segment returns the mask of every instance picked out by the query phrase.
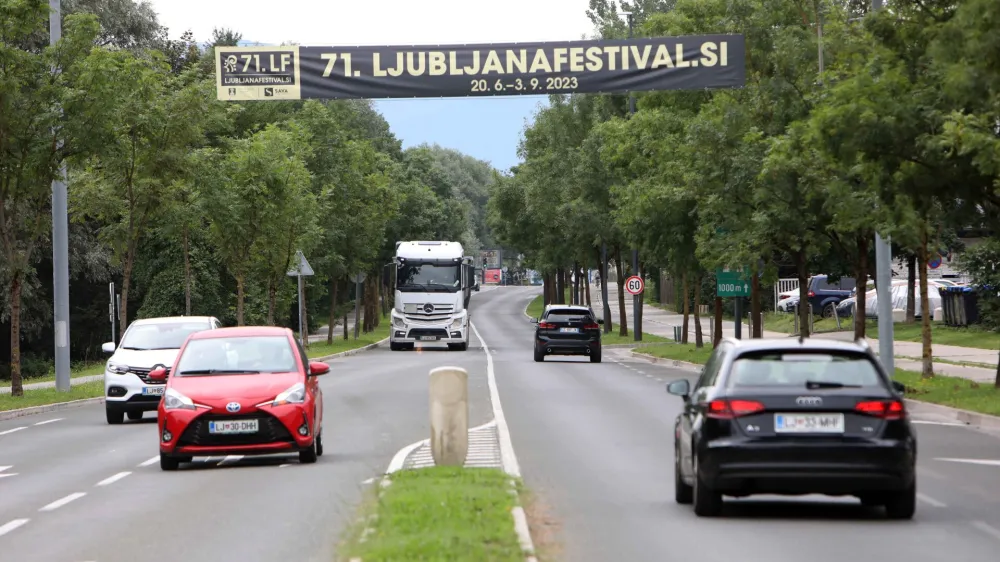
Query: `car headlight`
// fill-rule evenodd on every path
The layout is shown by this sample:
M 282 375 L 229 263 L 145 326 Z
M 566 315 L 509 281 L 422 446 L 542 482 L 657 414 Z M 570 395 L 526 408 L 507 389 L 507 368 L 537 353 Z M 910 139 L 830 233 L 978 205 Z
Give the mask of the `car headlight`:
M 272 406 L 277 406 L 289 404 L 299 404 L 304 402 L 306 393 L 306 389 L 304 383 L 297 383 L 278 395 L 272 403 Z
M 163 399 L 163 404 L 165 409 L 180 409 L 195 410 L 197 407 L 190 398 L 171 388 L 170 388 L 165 391 Z
M 129 366 L 117 363 L 110 361 L 108 361 L 106 368 L 107 372 L 115 374 L 125 374 L 129 372 Z

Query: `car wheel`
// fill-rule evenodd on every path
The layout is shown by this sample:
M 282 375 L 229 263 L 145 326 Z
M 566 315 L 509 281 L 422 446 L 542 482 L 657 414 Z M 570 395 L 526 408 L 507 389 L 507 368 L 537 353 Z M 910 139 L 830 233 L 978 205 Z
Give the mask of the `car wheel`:
M 536 347 L 534 350 L 534 361 L 537 362 L 543 362 L 545 357 L 544 352 Z
M 836 305 L 831 303 L 823 309 L 822 318 L 832 318 L 837 315 Z
M 466 351 L 468 346 L 468 342 L 456 343 L 458 344 L 452 343 L 448 344 L 449 350 L 460 351 Z
M 299 452 L 299 459 L 300 463 L 305 464 L 316 463 L 318 456 L 317 441 L 318 440 L 314 439 L 313 443 L 306 449 Z
M 390 341 L 390 346 L 389 346 L 391 351 L 399 351 L 403 349 L 402 345 L 395 342 Z
M 888 494 L 885 505 L 886 513 L 888 518 L 896 520 L 912 519 L 915 513 L 916 499 L 916 486 L 913 484 L 904 490 Z
M 115 409 L 106 407 L 106 415 L 107 423 L 114 425 L 118 424 L 122 424 L 124 420 L 124 412 L 120 410 Z
M 704 517 L 712 517 L 721 513 L 723 504 L 722 495 L 705 485 L 699 470 L 697 460 L 695 460 L 694 471 L 694 481 L 692 498 L 694 506 L 694 511 L 697 516 Z
M 679 460 L 679 456 L 675 449 L 675 481 L 674 485 L 675 489 L 675 499 L 676 503 L 686 505 L 691 504 L 693 500 L 693 488 L 683 481 Z
M 316 453 L 317 457 L 322 456 L 323 452 L 322 433 L 321 431 L 316 438 Z
M 163 471 L 174 471 L 178 469 L 180 463 L 179 459 L 169 456 L 161 452 L 160 457 L 160 466 Z
M 143 412 L 139 411 L 131 411 L 127 412 L 127 417 L 131 420 L 135 421 L 136 420 L 141 420 L 143 417 Z
M 601 363 L 602 359 L 602 354 L 601 349 L 599 346 L 590 356 L 590 361 L 593 363 Z

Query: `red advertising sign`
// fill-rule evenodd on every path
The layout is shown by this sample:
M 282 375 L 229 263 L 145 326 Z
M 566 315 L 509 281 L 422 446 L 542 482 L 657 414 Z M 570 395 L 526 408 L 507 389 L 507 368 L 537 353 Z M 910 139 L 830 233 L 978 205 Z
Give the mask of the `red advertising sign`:
M 500 269 L 486 269 L 484 277 L 484 283 L 501 283 L 502 270 Z

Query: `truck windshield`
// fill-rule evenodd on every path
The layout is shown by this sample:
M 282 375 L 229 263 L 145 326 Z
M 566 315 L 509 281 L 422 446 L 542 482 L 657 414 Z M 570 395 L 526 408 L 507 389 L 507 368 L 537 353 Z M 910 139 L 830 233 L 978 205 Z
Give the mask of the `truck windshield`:
M 406 292 L 456 292 L 461 290 L 461 269 L 459 265 L 449 265 L 425 263 L 407 263 L 399 266 L 397 274 L 397 289 Z

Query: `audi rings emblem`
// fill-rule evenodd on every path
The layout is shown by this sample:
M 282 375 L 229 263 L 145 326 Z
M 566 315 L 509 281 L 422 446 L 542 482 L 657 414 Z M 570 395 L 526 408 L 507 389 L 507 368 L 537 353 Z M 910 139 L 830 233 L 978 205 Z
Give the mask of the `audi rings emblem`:
M 434 305 L 431 303 L 426 303 L 423 307 L 423 311 L 428 314 L 430 314 L 434 312 Z
M 239 402 L 231 402 L 226 405 L 226 407 L 227 411 L 233 413 L 239 412 L 241 408 L 241 406 Z
M 810 406 L 818 406 L 822 404 L 822 398 L 818 397 L 800 397 L 796 398 L 797 405 Z

